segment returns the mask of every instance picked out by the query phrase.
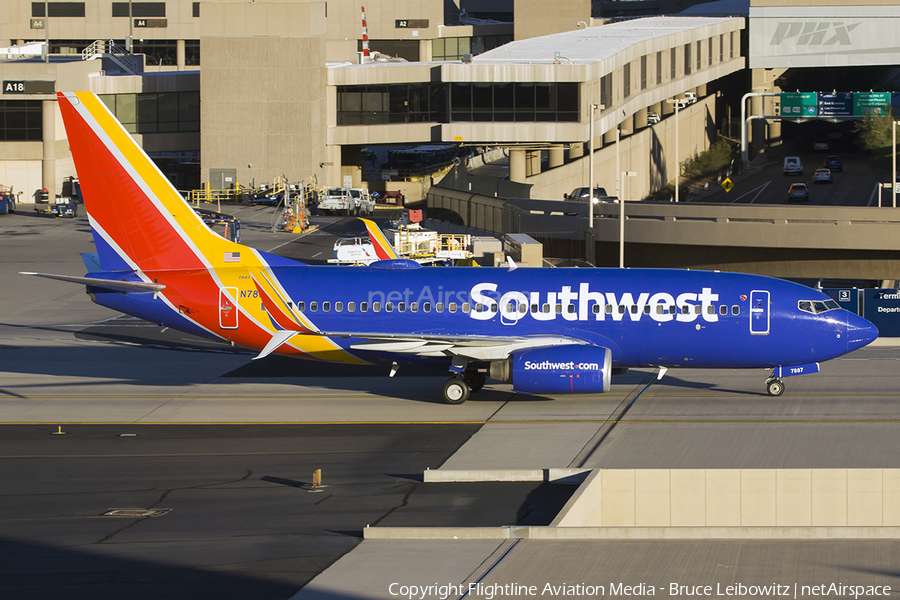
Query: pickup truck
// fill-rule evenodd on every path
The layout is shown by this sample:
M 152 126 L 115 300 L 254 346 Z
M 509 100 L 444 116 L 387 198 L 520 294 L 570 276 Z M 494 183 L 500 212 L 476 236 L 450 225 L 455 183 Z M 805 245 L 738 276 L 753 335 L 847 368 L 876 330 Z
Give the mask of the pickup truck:
M 356 209 L 355 202 L 353 197 L 349 188 L 340 187 L 342 188 L 330 188 L 324 195 L 320 197 L 318 207 L 321 214 L 336 214 L 351 215 Z
M 370 216 L 374 214 L 375 206 L 375 202 L 368 191 L 368 190 L 360 188 L 351 188 L 350 192 L 355 204 L 356 216 Z
M 611 203 L 616 203 L 620 200 L 616 197 L 608 195 L 604 187 L 595 187 L 593 190 L 593 194 L 594 202 Z M 564 199 L 569 200 L 587 200 L 588 196 L 588 187 L 580 187 L 575 189 L 569 194 L 564 194 Z

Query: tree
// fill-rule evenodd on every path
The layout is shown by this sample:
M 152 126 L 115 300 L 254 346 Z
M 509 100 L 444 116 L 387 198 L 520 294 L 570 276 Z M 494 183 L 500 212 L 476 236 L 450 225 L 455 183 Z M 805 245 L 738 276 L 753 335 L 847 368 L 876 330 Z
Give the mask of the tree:
M 876 117 L 868 117 L 864 120 L 854 122 L 853 132 L 857 134 L 860 146 L 863 150 L 870 151 L 876 151 L 891 147 L 892 141 L 892 118 L 888 116 L 880 116 Z

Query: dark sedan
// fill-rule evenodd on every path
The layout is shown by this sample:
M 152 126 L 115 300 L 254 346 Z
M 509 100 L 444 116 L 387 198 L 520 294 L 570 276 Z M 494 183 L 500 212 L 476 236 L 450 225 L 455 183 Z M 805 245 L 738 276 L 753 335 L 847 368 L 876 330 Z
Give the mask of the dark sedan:
M 838 172 L 842 171 L 842 161 L 840 157 L 836 155 L 830 155 L 825 159 L 824 163 L 824 167 L 828 169 L 833 172 Z

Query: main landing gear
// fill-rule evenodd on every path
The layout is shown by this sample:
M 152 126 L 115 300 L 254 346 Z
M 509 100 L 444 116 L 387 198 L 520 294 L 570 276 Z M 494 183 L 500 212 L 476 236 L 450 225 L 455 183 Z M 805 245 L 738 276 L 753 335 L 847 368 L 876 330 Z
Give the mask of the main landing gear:
M 468 398 L 470 394 L 480 391 L 484 386 L 486 379 L 486 374 L 475 370 L 465 370 L 455 375 L 445 382 L 442 389 L 443 400 L 448 404 L 455 405 L 464 403 Z

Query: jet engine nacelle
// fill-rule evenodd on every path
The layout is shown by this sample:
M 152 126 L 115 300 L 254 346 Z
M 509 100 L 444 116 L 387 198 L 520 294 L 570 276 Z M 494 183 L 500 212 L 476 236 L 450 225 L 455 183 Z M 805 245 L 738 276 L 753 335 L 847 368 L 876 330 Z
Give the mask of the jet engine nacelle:
M 604 347 L 585 345 L 571 345 L 531 349 L 514 352 L 505 360 L 492 362 L 490 368 L 490 378 L 511 383 L 515 391 L 530 394 L 582 394 L 605 393 L 610 389 L 612 366 L 612 354 L 610 349 Z

